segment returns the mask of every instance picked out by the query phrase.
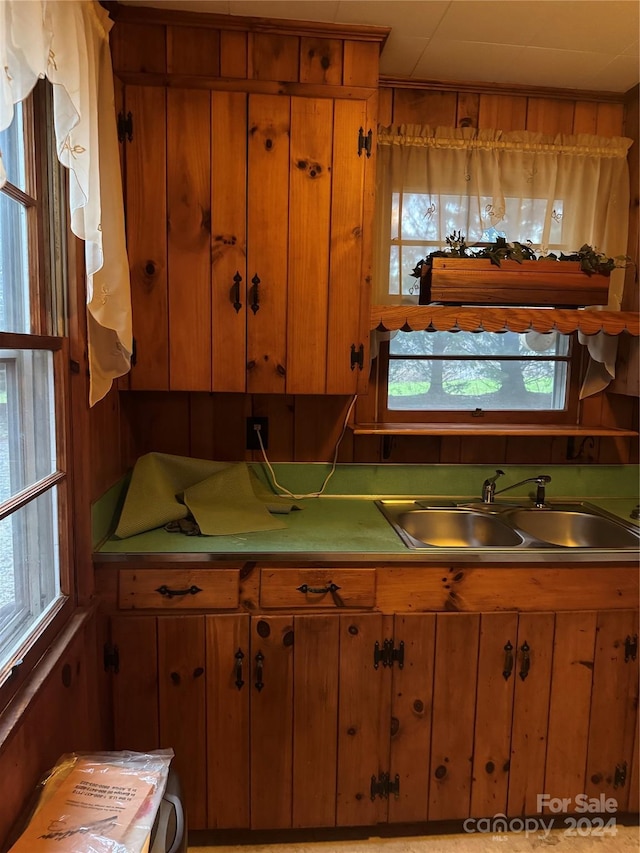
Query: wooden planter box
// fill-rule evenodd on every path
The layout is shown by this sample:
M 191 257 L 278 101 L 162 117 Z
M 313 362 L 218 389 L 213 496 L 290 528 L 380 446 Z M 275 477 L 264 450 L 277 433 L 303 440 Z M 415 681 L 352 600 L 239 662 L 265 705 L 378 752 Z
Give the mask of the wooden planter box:
M 441 303 L 446 304 L 462 304 L 544 306 L 563 308 L 608 304 L 609 276 L 596 274 L 590 276 L 581 271 L 579 262 L 546 260 L 517 262 L 509 260 L 502 261 L 499 268 L 488 259 L 452 258 L 432 258 L 432 266 L 423 265 L 421 279 L 419 304 Z

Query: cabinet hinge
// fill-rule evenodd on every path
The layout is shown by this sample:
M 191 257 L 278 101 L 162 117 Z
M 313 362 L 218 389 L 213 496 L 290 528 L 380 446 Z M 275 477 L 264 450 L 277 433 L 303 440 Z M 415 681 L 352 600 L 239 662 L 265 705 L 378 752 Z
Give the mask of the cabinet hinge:
M 137 362 L 137 342 L 135 338 L 136 337 L 132 337 L 132 341 L 131 362 L 131 366 L 134 367 Z
M 351 370 L 354 370 L 357 365 L 360 371 L 364 366 L 364 345 L 360 344 L 359 348 L 357 350 L 355 344 L 351 344 L 351 349 L 350 362 Z
M 104 668 L 105 672 L 112 672 L 116 675 L 119 671 L 119 650 L 117 646 L 107 642 L 104 644 L 103 655 Z
M 614 780 L 613 785 L 614 789 L 624 786 L 626 782 L 627 772 L 627 763 L 623 761 L 623 763 L 616 765 L 614 776 Z
M 371 155 L 372 149 L 372 132 L 371 128 L 365 135 L 363 128 L 360 126 L 358 138 L 358 156 L 362 156 L 362 151 L 364 150 L 368 159 Z
M 394 648 L 394 643 L 393 639 L 385 639 L 381 647 L 377 640 L 374 645 L 374 669 L 378 669 L 381 661 L 384 667 L 392 667 L 396 661 L 401 670 L 404 665 L 404 642 L 400 641 L 398 649 Z
M 372 802 L 377 797 L 388 799 L 389 795 L 394 795 L 395 799 L 399 799 L 400 789 L 400 781 L 398 774 L 392 781 L 389 773 L 381 773 L 377 779 L 372 774 L 371 781 L 370 795 Z
M 637 634 L 632 637 L 629 635 L 626 637 L 624 645 L 625 651 L 625 663 L 629 663 L 629 660 L 635 661 L 637 656 L 638 646 L 638 636 Z
M 117 133 L 119 142 L 124 142 L 125 138 L 130 142 L 132 142 L 133 136 L 133 126 L 132 113 L 129 111 L 126 115 L 123 112 L 119 112 L 117 118 Z

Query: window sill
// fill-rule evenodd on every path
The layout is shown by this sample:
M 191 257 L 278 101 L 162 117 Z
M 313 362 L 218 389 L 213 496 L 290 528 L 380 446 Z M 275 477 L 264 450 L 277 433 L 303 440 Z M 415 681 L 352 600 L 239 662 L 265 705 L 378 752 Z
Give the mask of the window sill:
M 374 305 L 371 309 L 370 329 L 378 331 L 448 331 L 452 330 L 501 332 L 505 331 L 524 332 L 532 330 L 542 333 L 557 331 L 564 334 L 580 331 L 588 336 L 601 332 L 616 335 L 626 332 L 634 336 L 640 336 L 640 315 L 636 312 L 608 311 L 581 309 L 552 309 L 539 308 L 431 305 L 422 306 L 412 305 Z
M 564 424 L 514 424 L 480 423 L 476 424 L 448 423 L 387 423 L 350 424 L 350 428 L 355 435 L 440 436 L 563 436 L 569 437 L 582 435 L 593 436 L 633 437 L 640 435 L 637 431 L 619 428 Z

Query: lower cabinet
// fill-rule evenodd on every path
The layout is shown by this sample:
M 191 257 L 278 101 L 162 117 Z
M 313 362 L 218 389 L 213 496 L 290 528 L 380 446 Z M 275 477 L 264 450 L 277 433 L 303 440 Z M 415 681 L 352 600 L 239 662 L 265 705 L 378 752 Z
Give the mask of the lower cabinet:
M 382 614 L 376 612 L 257 615 L 246 614 L 114 616 L 110 635 L 119 660 L 113 678 L 115 748 L 137 749 L 173 747 L 192 828 L 275 828 L 373 825 L 540 813 L 542 795 L 567 799 L 570 812 L 578 795 L 615 797 L 619 812 L 633 810 L 638 768 L 632 766 L 638 696 L 637 611 Z

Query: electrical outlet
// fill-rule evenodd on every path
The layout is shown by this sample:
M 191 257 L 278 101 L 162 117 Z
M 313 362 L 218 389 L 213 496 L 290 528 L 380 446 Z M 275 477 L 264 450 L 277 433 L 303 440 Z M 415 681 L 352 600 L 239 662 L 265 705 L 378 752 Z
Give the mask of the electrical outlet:
M 268 418 L 264 417 L 248 417 L 246 420 L 246 450 L 261 450 L 257 427 L 259 427 L 260 435 L 264 449 L 268 449 Z

